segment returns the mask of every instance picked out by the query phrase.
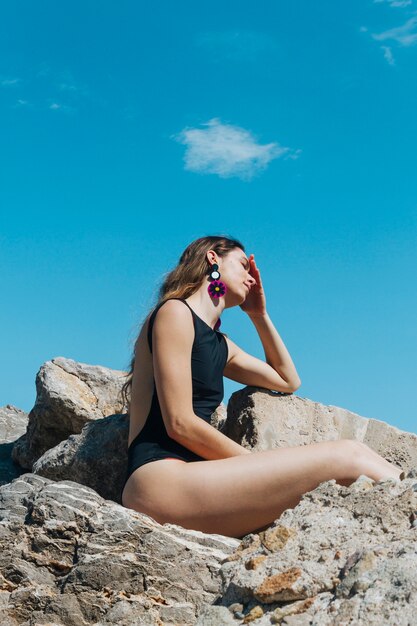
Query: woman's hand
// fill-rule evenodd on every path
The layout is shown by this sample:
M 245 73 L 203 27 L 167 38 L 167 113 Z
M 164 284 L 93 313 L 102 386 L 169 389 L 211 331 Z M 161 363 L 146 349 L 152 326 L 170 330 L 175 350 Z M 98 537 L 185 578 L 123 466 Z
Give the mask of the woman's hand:
M 250 267 L 249 270 L 249 274 L 255 279 L 256 283 L 251 285 L 251 287 L 244 302 L 239 307 L 250 316 L 263 316 L 266 312 L 266 300 L 262 284 L 260 273 L 255 263 L 254 254 L 251 254 L 249 258 Z

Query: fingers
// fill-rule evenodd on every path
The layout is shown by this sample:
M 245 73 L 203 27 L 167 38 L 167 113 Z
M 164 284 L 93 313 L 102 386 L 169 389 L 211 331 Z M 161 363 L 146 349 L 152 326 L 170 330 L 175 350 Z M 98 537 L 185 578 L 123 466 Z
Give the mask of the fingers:
M 256 286 L 257 285 L 261 285 L 261 280 L 260 273 L 256 265 L 256 264 L 253 252 L 249 257 L 250 265 L 250 274 L 255 281 Z
M 256 265 L 255 259 L 253 254 L 251 254 L 249 258 L 251 264 L 251 268 L 254 269 L 258 274 L 259 272 L 259 271 Z

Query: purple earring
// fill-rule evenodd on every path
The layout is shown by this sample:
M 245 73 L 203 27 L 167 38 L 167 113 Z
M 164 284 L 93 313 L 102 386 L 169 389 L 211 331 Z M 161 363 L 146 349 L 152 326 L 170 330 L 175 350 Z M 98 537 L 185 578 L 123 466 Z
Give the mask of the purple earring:
M 209 276 L 211 281 L 208 287 L 208 292 L 211 297 L 218 298 L 222 296 L 226 293 L 226 285 L 222 282 L 218 280 L 221 276 L 218 270 L 218 265 L 214 263 L 211 267 Z

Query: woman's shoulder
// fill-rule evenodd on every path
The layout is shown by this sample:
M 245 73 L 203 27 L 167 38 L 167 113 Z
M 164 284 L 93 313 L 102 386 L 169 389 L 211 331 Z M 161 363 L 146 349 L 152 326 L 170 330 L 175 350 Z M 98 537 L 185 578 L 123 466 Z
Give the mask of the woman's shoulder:
M 168 327 L 172 327 L 173 331 L 181 330 L 183 324 L 185 328 L 193 326 L 193 319 L 191 311 L 183 301 L 179 299 L 170 298 L 158 304 L 154 309 L 149 318 L 148 329 L 149 331 L 158 319 L 157 325 L 163 325 Z
M 159 317 L 169 318 L 174 317 L 175 319 L 184 320 L 190 317 L 190 309 L 183 300 L 175 298 L 168 298 L 155 306 L 151 314 L 151 317 L 155 317 L 158 312 L 161 311 Z

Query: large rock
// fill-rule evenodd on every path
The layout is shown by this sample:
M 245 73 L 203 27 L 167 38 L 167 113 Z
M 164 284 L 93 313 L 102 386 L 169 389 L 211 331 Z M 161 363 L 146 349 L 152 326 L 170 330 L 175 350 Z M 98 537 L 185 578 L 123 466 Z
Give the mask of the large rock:
M 73 626 L 88 625 L 149 626 L 194 624 L 200 610 L 217 599 L 221 583 L 218 573 L 221 562 L 237 548 L 240 542 L 236 539 L 184 529 L 170 524 L 160 525 L 151 518 L 102 498 L 91 489 L 70 481 L 55 482 L 40 476 L 27 473 L 0 488 L 0 623 L 9 626 L 43 624 Z
M 127 414 L 116 414 L 87 423 L 79 434 L 74 434 L 43 454 L 33 465 L 32 472 L 54 480 L 71 480 L 92 488 L 104 498 L 121 503 L 121 492 L 127 468 L 127 446 L 129 427 L 129 419 Z
M 257 626 L 279 623 L 293 626 L 355 624 L 361 625 L 412 624 L 417 607 L 417 584 L 414 579 L 417 563 L 417 437 L 380 421 L 364 418 L 341 408 L 323 405 L 301 397 L 248 387 L 232 395 L 226 415 L 222 404 L 212 417 L 212 424 L 231 438 L 254 450 L 303 445 L 317 441 L 347 438 L 362 440 L 385 458 L 409 471 L 407 479 L 375 482 L 363 475 L 348 488 L 329 480 L 303 496 L 295 509 L 288 509 L 267 528 L 240 540 L 188 530 L 169 524 L 162 526 L 149 517 L 118 505 L 126 466 L 128 421 L 119 400 L 125 373 L 60 358 L 43 365 L 37 377 L 37 400 L 30 414 L 27 432 L 15 446 L 15 459 L 34 468 L 37 474 L 25 474 L 0 488 L 0 624 L 30 626 L 37 624 L 106 626 L 117 622 L 120 626 L 187 625 L 210 626 L 256 622 Z
M 416 543 L 417 521 L 417 471 L 415 467 L 403 481 L 392 479 L 376 482 L 363 475 L 347 488 L 330 479 L 304 495 L 297 506 L 284 512 L 268 529 L 247 535 L 241 540 L 184 529 L 172 524 L 160 525 L 151 518 L 103 499 L 92 490 L 70 481 L 55 482 L 33 474 L 25 474 L 0 488 L 0 624 L 27 626 L 32 624 L 117 626 L 193 626 L 243 625 L 253 621 L 259 626 L 271 624 L 337 626 L 344 624 L 369 626 L 413 624 L 417 608 L 417 556 Z
M 221 568 L 222 594 L 213 607 L 206 607 L 197 623 L 198 626 L 232 623 L 221 620 L 220 606 L 234 612 L 236 624 L 248 623 L 256 619 L 257 626 L 268 626 L 272 623 L 297 625 L 336 626 L 343 624 L 354 624 L 359 626 L 408 625 L 416 623 L 417 603 L 417 468 L 413 468 L 403 481 L 388 479 L 376 482 L 363 475 L 349 487 L 339 486 L 334 479 L 320 484 L 316 489 L 304 495 L 295 509 L 288 509 L 267 529 L 257 534 L 250 534 L 243 538 L 237 550 L 225 560 Z
M 80 433 L 85 424 L 115 413 L 123 413 L 124 408 L 120 395 L 121 387 L 125 381 L 124 372 L 103 367 L 79 363 L 74 360 L 58 357 L 42 365 L 36 377 L 36 385 L 37 395 L 35 404 L 29 415 L 27 432 L 15 442 L 12 453 L 13 460 L 24 468 L 31 469 L 34 462 L 46 451 L 75 433 Z
M 236 392 L 230 397 L 227 409 L 227 418 L 222 425 L 222 432 L 243 446 L 255 451 L 281 447 L 292 447 L 322 441 L 342 439 L 355 439 L 363 442 L 387 460 L 400 466 L 405 470 L 417 465 L 417 434 L 403 431 L 385 422 L 371 418 L 366 418 L 340 407 L 324 405 L 295 395 L 279 394 L 275 392 L 248 386 Z
M 12 451 L 15 441 L 26 431 L 28 420 L 28 414 L 24 411 L 12 405 L 8 404 L 0 408 L 0 485 L 5 484 L 9 482 L 21 474 L 24 470 L 12 460 Z

